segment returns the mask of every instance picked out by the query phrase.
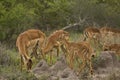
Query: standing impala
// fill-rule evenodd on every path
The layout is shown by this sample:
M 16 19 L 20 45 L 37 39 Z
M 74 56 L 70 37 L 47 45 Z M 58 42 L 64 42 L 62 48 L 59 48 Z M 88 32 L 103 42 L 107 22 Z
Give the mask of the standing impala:
M 29 47 L 34 46 L 34 47 L 38 44 L 42 46 L 42 45 L 44 41 L 46 36 L 45 35 L 42 31 L 35 29 L 30 29 L 26 31 L 18 35 L 20 36 L 17 37 L 16 46 L 18 49 L 19 53 L 21 57 L 21 71 L 22 69 L 22 65 L 24 64 L 26 66 L 27 70 L 30 70 L 32 66 L 32 62 L 31 58 L 28 53 L 28 51 Z M 33 53 L 34 55 L 34 52 Z
M 65 46 L 66 50 L 67 57 L 70 62 L 69 66 L 70 64 L 70 68 L 74 69 L 73 68 L 74 60 L 78 60 L 77 61 L 79 65 L 80 63 L 78 59 L 80 59 L 82 62 L 81 68 L 80 66 L 78 71 L 80 72 L 85 68 L 87 63 L 89 64 L 90 71 L 90 75 L 94 74 L 93 73 L 92 62 L 91 60 L 93 56 L 94 58 L 95 54 L 95 53 L 93 49 L 89 43 L 85 41 L 77 43 L 75 42 L 71 42 L 65 39 L 63 39 L 62 42 L 63 45 Z

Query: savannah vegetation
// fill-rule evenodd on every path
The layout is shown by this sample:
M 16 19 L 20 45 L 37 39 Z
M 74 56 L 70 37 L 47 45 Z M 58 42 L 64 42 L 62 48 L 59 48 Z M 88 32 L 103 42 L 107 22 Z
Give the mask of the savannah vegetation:
M 16 49 L 15 43 L 18 35 L 25 30 L 33 28 L 42 30 L 47 36 L 55 30 L 64 28 L 66 26 L 71 25 L 75 23 L 79 23 L 78 24 L 77 26 L 74 26 L 68 29 L 65 30 L 69 32 L 70 32 L 71 38 L 70 36 L 70 40 L 77 41 L 82 40 L 82 36 L 81 34 L 86 27 L 89 26 L 102 27 L 106 25 L 110 27 L 116 28 L 120 28 L 120 0 L 0 0 L 0 78 L 3 78 L 1 77 L 11 80 L 16 80 L 14 79 L 22 80 L 27 79 L 36 80 L 35 76 L 33 74 L 25 72 L 26 71 L 20 72 L 20 59 L 17 48 Z M 34 61 L 34 62 L 38 63 L 35 61 Z M 35 65 L 36 64 L 32 65 L 35 66 Z

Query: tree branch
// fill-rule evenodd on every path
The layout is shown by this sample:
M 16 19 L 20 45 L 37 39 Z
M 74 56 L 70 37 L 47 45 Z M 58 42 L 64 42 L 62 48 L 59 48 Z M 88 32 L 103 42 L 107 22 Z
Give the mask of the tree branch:
M 79 22 L 78 23 L 70 24 L 69 25 L 62 28 L 62 30 L 65 30 L 69 28 L 82 25 L 86 20 L 87 18 L 86 17 L 83 19 L 79 18 Z

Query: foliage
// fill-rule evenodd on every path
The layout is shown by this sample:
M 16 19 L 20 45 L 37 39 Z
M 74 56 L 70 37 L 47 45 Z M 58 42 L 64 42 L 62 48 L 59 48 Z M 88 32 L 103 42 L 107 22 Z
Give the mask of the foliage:
M 35 28 L 43 30 L 46 32 L 48 32 L 55 29 L 61 29 L 61 28 L 70 24 L 81 22 L 82 22 L 82 24 L 75 29 L 71 29 L 73 30 L 77 30 L 82 31 L 80 30 L 85 28 L 83 27 L 90 26 L 101 26 L 99 27 L 106 25 L 113 27 L 118 27 L 119 29 L 120 23 L 120 8 L 119 10 L 120 4 L 120 0 L 1 0 L 0 3 L 0 41 L 10 43 L 13 41 L 12 44 L 14 43 L 15 45 L 16 36 L 17 38 L 18 34 L 30 28 Z M 83 22 L 82 21 L 83 19 Z

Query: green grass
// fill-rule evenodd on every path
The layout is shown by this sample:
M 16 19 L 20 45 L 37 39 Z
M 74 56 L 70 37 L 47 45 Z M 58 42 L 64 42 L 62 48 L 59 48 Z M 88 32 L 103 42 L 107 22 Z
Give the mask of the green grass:
M 30 73 L 26 72 L 25 71 L 21 72 L 18 67 L 14 66 L 0 66 L 0 75 L 4 77 L 5 79 L 12 80 L 31 80 L 36 79 L 34 75 Z
M 6 46 L 2 45 L 1 47 L 0 45 L 0 78 L 2 76 L 4 79 L 9 80 L 45 80 L 45 77 L 38 79 L 31 73 L 28 73 L 26 69 L 25 68 L 24 66 L 22 73 L 20 70 L 20 56 L 18 52 L 18 50 L 12 49 L 7 49 Z M 36 65 L 40 60 L 36 60 L 34 57 L 32 58 L 33 64 L 32 68 L 34 68 Z M 48 64 L 53 65 L 52 64 L 50 64 L 50 58 L 49 57 L 51 56 L 47 55 L 46 56 L 46 57 Z M 53 58 L 53 64 L 55 63 L 57 59 L 56 55 L 54 55 Z M 55 51 L 54 51 L 55 53 L 57 52 Z
M 70 33 L 70 41 L 74 41 L 77 42 L 83 41 L 83 35 L 80 33 Z
M 6 48 L 1 46 L 0 49 L 0 77 L 1 75 L 4 79 L 9 80 L 37 80 L 37 79 L 33 74 L 29 73 L 25 70 L 21 72 L 20 69 L 20 59 L 19 55 L 17 51 L 13 49 L 12 50 L 6 49 Z

